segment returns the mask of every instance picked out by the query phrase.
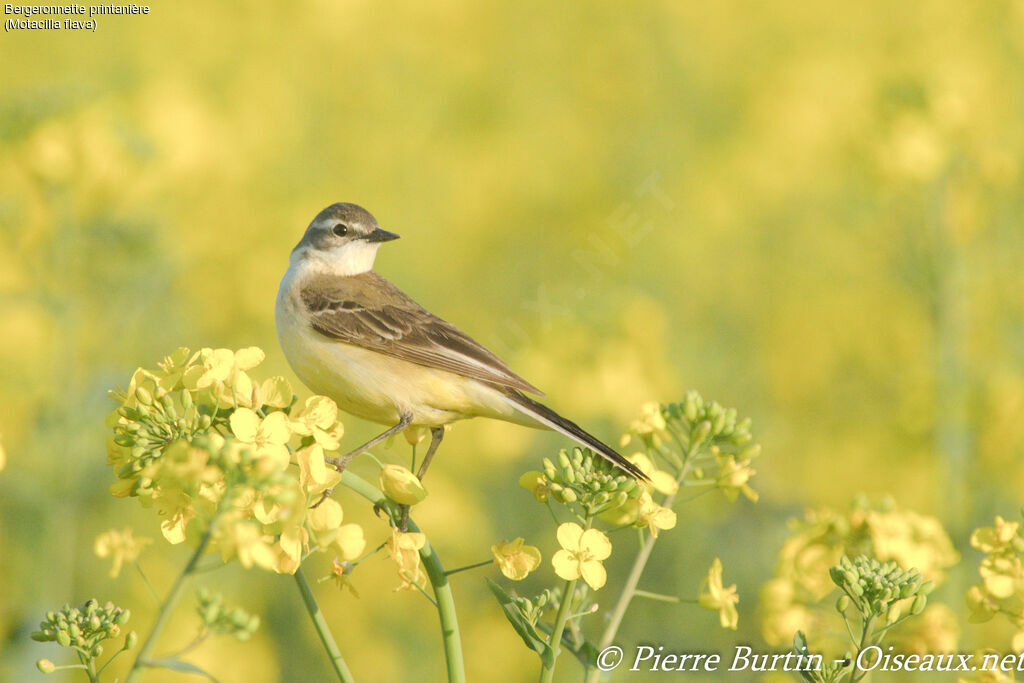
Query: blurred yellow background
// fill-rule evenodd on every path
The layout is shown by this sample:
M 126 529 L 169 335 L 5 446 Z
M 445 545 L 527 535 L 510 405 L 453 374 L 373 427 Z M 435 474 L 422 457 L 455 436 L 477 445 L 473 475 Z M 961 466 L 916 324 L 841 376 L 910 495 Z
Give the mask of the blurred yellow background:
M 463 328 L 549 394 L 549 404 L 613 442 L 646 400 L 677 401 L 689 387 L 751 416 L 765 455 L 756 465 L 760 502 L 730 504 L 713 494 L 681 509 L 680 526 L 659 544 L 644 583 L 649 589 L 692 596 L 715 555 L 741 593 L 739 632 L 719 630 L 716 615 L 692 607 L 635 602 L 618 640 L 708 651 L 761 642 L 755 606 L 792 517 L 811 504 L 845 508 L 856 493 L 891 494 L 900 505 L 940 517 L 965 559 L 944 599 L 959 612 L 978 563 L 966 535 L 996 514 L 1016 517 L 1024 475 L 1024 100 L 1024 1 L 985 2 L 585 2 L 186 2 L 156 3 L 145 17 L 101 17 L 97 33 L 11 31 L 0 38 L 0 428 L 8 465 L 0 474 L 0 680 L 35 680 L 34 660 L 57 651 L 26 639 L 46 610 L 93 596 L 133 608 L 132 626 L 146 632 L 154 603 L 134 571 L 112 581 L 91 547 L 97 533 L 131 523 L 139 534 L 159 539 L 156 516 L 109 496 L 103 418 L 113 405 L 104 392 L 178 346 L 261 346 L 269 354 L 263 372 L 291 374 L 275 341 L 272 302 L 290 250 L 316 212 L 333 201 L 359 202 L 404 238 L 381 249 L 376 268 L 428 308 Z M 554 435 L 483 422 L 456 425 L 434 463 L 418 519 L 450 567 L 486 559 L 492 542 L 523 535 L 553 552 L 547 513 L 515 481 L 566 442 Z M 359 681 L 441 680 L 443 666 L 433 609 L 413 592 L 393 593 L 393 571 L 382 560 L 357 576 L 358 600 L 324 583 L 317 594 Z M 264 617 L 252 643 L 213 642 L 192 657 L 225 681 L 318 681 L 329 672 L 291 581 L 234 565 L 203 579 Z M 531 681 L 537 662 L 507 625 L 478 573 L 454 577 L 470 681 Z M 160 541 L 142 560 L 154 584 L 167 586 L 187 554 Z M 372 548 L 387 531 L 360 503 L 343 496 L 347 518 L 365 522 Z M 345 443 L 356 444 L 379 428 L 348 418 Z M 609 559 L 610 588 L 622 584 L 630 557 Z M 996 645 L 966 626 L 961 647 Z M 403 462 L 409 449 L 400 439 L 385 456 Z M 560 680 L 578 680 L 574 662 L 565 660 Z M 640 672 L 621 680 L 663 680 Z

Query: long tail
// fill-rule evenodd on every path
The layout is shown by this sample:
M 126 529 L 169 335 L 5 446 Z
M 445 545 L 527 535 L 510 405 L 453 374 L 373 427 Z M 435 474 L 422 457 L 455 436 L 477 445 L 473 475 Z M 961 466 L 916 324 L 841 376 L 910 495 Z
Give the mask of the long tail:
M 542 424 L 566 436 L 580 444 L 591 449 L 633 477 L 642 481 L 649 481 L 648 477 L 637 467 L 616 451 L 571 421 L 563 417 L 544 405 L 529 398 L 517 390 L 507 389 L 504 394 L 516 409 L 533 418 Z

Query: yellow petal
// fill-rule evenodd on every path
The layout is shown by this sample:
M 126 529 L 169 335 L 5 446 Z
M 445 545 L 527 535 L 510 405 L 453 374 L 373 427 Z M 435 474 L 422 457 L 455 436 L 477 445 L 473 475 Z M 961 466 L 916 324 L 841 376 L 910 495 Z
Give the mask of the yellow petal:
M 358 524 L 346 524 L 339 527 L 335 540 L 343 558 L 348 561 L 355 560 L 363 553 L 366 545 L 363 529 Z
M 605 585 L 607 577 L 606 572 L 602 564 L 597 561 L 592 560 L 580 563 L 580 572 L 583 579 L 591 588 L 595 590 L 599 589 Z
M 649 474 L 653 486 L 656 491 L 665 495 L 674 495 L 678 490 L 679 486 L 675 478 L 669 473 L 662 471 L 655 471 Z
M 279 408 L 285 408 L 290 405 L 293 397 L 293 389 L 287 379 L 281 376 L 276 376 L 268 379 L 263 382 L 260 387 L 260 395 L 264 405 Z
M 234 353 L 234 366 L 239 370 L 248 370 L 260 364 L 265 358 L 265 353 L 258 347 L 253 346 L 241 349 Z
M 323 449 L 320 445 L 315 444 L 297 452 L 295 455 L 306 485 L 311 482 L 321 485 L 326 483 L 327 479 L 327 471 Z
M 583 533 L 583 529 L 578 524 L 571 522 L 567 522 L 559 525 L 556 534 L 557 539 L 562 548 L 569 550 L 579 550 L 581 546 L 580 544 Z
M 336 529 L 341 525 L 343 517 L 343 513 L 341 505 L 335 500 L 331 498 L 327 498 L 317 507 L 309 510 L 307 517 L 310 527 L 315 531 L 326 531 Z
M 552 558 L 552 565 L 557 575 L 564 580 L 573 580 L 579 578 L 580 574 L 580 563 L 574 559 L 573 555 L 566 550 L 558 550 Z
M 186 538 L 185 529 L 187 522 L 183 515 L 175 519 L 168 519 L 161 522 L 161 531 L 168 542 L 172 544 L 178 544 L 183 542 Z
M 260 421 L 259 417 L 255 412 L 248 408 L 240 408 L 230 415 L 229 421 L 232 432 L 236 438 L 243 442 L 249 443 L 253 443 L 256 439 L 260 426 Z
M 263 434 L 268 441 L 275 444 L 283 444 L 287 443 L 291 436 L 291 431 L 288 418 L 283 412 L 272 412 L 262 422 L 260 429 Z
M 583 533 L 579 541 L 579 547 L 588 551 L 593 559 L 598 561 L 603 560 L 609 557 L 611 553 L 612 547 L 610 542 L 606 535 L 597 529 L 589 529 Z

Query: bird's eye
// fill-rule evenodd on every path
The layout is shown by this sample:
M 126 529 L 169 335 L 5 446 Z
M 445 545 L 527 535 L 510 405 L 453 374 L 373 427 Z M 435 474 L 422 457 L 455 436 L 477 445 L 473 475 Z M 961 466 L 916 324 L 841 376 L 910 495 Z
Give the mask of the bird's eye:
M 340 222 L 333 227 L 333 233 L 338 236 L 342 237 L 346 235 L 348 231 L 348 227 Z

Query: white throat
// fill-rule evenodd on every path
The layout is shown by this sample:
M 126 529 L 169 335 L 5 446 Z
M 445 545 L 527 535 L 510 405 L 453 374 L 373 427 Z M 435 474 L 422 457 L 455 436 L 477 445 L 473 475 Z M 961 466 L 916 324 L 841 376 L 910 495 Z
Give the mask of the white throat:
M 359 239 L 348 242 L 343 245 L 327 250 L 315 250 L 309 247 L 294 251 L 291 256 L 291 265 L 326 273 L 341 277 L 345 277 L 364 273 L 372 269 L 379 244 Z

